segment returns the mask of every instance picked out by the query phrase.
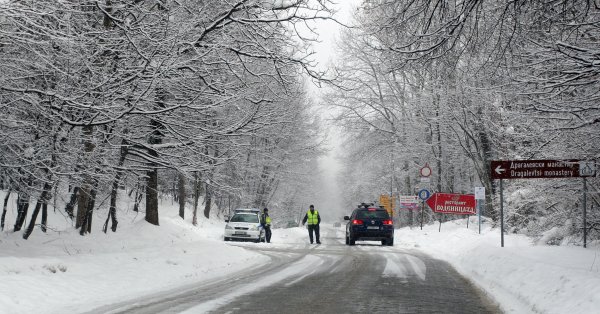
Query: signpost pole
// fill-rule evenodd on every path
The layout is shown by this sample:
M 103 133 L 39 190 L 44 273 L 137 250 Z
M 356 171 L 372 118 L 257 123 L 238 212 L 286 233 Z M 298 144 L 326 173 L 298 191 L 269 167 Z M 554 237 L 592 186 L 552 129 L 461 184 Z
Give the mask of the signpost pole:
M 422 230 L 423 225 L 424 213 L 424 202 L 426 201 L 422 201 L 421 212 L 421 216 L 420 229 Z
M 587 223 L 586 219 L 587 213 L 587 206 L 586 202 L 587 200 L 586 196 L 587 192 L 587 186 L 586 177 L 583 177 L 583 247 L 586 248 L 587 246 Z
M 469 228 L 469 225 L 470 215 L 467 215 L 467 228 Z
M 439 232 L 441 232 L 442 218 L 442 214 L 439 214 Z
M 500 212 L 501 232 L 501 247 L 504 247 L 504 220 L 503 201 L 503 179 L 500 179 Z
M 478 222 L 479 234 L 481 234 L 481 205 L 479 200 L 477 200 L 477 204 L 478 218 Z

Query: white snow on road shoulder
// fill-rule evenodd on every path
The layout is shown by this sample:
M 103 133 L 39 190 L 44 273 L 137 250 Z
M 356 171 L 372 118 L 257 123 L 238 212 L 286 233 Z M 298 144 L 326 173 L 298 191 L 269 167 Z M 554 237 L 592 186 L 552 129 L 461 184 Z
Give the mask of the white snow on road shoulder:
M 500 304 L 503 310 L 508 313 L 598 313 L 600 306 L 600 246 L 596 245 L 586 248 L 571 246 L 552 246 L 534 245 L 529 238 L 519 235 L 505 235 L 505 248 L 500 247 L 500 234 L 498 229 L 492 229 L 485 225 L 480 236 L 477 230 L 477 225 L 471 221 L 470 229 L 466 229 L 466 219 L 443 223 L 440 233 L 437 225 L 425 226 L 422 231 L 418 228 L 403 228 L 395 232 L 395 243 L 402 248 L 419 249 L 432 256 L 449 262 L 460 272 L 485 291 Z
M 224 220 L 216 217 L 210 220 L 200 218 L 198 227 L 191 225 L 191 212 L 186 212 L 186 220 L 177 217 L 178 210 L 165 201 L 161 209 L 160 226 L 153 226 L 144 221 L 143 215 L 132 212 L 119 214 L 119 228 L 116 233 L 109 231 L 106 235 L 99 230 L 106 214 L 94 216 L 93 234 L 82 236 L 60 215 L 49 210 L 49 225 L 52 229 L 43 234 L 37 226 L 28 240 L 22 239 L 22 232 L 12 232 L 16 211 L 11 207 L 7 213 L 5 231 L 0 234 L 0 313 L 82 313 L 98 307 L 117 303 L 155 293 L 174 289 L 191 284 L 199 284 L 270 261 L 269 257 L 223 241 Z M 246 243 L 253 246 L 266 245 L 263 243 Z M 0 200 L 5 195 L 0 190 Z

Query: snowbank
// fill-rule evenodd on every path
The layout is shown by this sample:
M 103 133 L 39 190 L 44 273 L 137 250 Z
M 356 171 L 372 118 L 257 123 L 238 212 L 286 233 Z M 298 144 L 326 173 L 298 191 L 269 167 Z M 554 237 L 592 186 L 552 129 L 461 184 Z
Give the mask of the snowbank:
M 12 198 L 7 216 L 5 230 L 0 235 L 0 313 L 79 313 L 96 307 L 194 283 L 202 282 L 261 263 L 268 262 L 268 257 L 222 242 L 224 222 L 218 219 L 200 219 L 197 227 L 191 226 L 191 212 L 186 212 L 188 218 L 183 220 L 177 216 L 178 209 L 166 202 L 160 207 L 160 228 L 143 222 L 143 215 L 132 212 L 119 212 L 119 231 L 105 234 L 100 231 L 106 212 L 100 212 L 94 216 L 93 234 L 82 237 L 60 213 L 49 212 L 49 231 L 44 235 L 37 226 L 29 240 L 22 240 L 22 232 L 12 233 L 15 215 Z M 0 200 L 5 196 L 0 191 Z
M 410 248 L 417 248 L 437 258 L 448 261 L 459 271 L 497 300 L 506 313 L 598 313 L 600 306 L 600 246 L 595 245 L 586 249 L 579 247 L 541 246 L 534 245 L 531 239 L 517 235 L 505 235 L 505 248 L 500 248 L 500 234 L 498 229 L 491 229 L 486 224 L 479 236 L 476 220 L 473 216 L 467 230 L 466 219 L 442 224 L 441 232 L 438 232 L 438 224 L 426 226 L 421 230 L 417 228 L 404 228 L 397 231 L 395 241 L 398 246 Z

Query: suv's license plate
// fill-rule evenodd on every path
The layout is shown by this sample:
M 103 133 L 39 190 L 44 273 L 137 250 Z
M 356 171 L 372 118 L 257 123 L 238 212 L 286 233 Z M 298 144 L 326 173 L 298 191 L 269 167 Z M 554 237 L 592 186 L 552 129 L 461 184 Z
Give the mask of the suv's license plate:
M 377 226 L 367 226 L 367 229 L 379 229 L 379 227 Z
M 234 234 L 239 235 L 244 235 L 247 233 L 243 231 L 235 231 Z

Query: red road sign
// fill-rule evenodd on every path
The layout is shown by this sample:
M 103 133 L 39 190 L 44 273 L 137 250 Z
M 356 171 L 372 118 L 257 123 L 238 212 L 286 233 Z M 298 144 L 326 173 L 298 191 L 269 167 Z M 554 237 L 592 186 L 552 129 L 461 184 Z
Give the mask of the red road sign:
M 467 215 L 474 215 L 476 212 L 476 205 L 475 196 L 472 194 L 462 194 L 440 193 L 434 193 L 426 202 L 431 209 L 435 212 L 440 213 L 450 214 Z
M 581 177 L 594 175 L 585 169 L 580 168 L 580 164 L 586 167 L 588 163 L 572 159 L 570 160 L 518 160 L 496 161 L 491 161 L 491 175 L 492 179 L 516 179 L 539 178 L 558 178 Z

